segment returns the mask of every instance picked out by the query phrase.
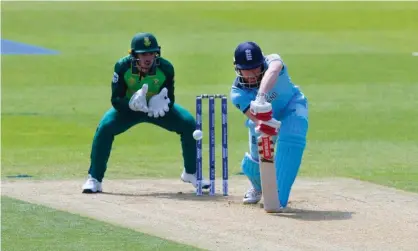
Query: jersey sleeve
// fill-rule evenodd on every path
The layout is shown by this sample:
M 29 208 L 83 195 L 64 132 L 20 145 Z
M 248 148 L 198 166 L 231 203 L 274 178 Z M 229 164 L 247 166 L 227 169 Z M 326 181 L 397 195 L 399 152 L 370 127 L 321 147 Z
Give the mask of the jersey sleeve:
M 129 107 L 129 100 L 126 96 L 127 86 L 123 76 L 124 76 L 123 68 L 121 64 L 121 62 L 117 62 L 114 67 L 114 71 L 112 81 L 111 88 L 112 92 L 111 99 L 112 106 L 118 111 L 124 113 L 128 113 L 133 112 Z
M 243 90 L 237 87 L 233 86 L 231 90 L 230 97 L 233 104 L 236 108 L 237 108 L 243 113 L 247 112 L 247 111 L 250 107 L 251 99 Z

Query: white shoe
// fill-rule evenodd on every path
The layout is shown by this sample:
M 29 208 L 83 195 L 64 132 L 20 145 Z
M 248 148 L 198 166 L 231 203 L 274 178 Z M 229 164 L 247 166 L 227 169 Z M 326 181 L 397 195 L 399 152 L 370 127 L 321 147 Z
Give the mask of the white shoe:
M 246 204 L 256 204 L 261 200 L 262 196 L 262 192 L 260 191 L 258 191 L 252 187 L 245 193 L 243 200 L 243 203 Z
M 102 192 L 102 183 L 98 181 L 98 180 L 94 178 L 89 175 L 89 177 L 85 183 L 82 188 L 83 190 L 82 194 L 83 193 L 98 193 Z
M 181 175 L 181 179 L 183 182 L 190 183 L 195 187 L 193 188 L 197 188 L 197 178 L 196 173 L 194 174 L 189 174 L 184 171 L 186 170 L 183 170 L 183 173 Z M 210 182 L 207 180 L 202 179 L 202 188 L 205 189 L 209 189 L 210 187 Z

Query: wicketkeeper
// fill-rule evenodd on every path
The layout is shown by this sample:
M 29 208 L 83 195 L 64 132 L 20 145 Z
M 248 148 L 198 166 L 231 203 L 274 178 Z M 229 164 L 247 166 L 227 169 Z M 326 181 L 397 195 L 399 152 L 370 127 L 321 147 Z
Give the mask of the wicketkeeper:
M 119 135 L 135 125 L 142 123 L 150 123 L 180 135 L 184 168 L 181 178 L 184 182 L 189 182 L 196 188 L 196 142 L 192 136 L 195 129 L 195 120 L 191 113 L 175 102 L 174 85 L 175 74 L 173 65 L 167 60 L 161 57 L 161 49 L 155 36 L 149 33 L 138 33 L 132 38 L 130 54 L 119 59 L 115 64 L 111 87 L 112 91 L 111 96 L 112 107 L 106 112 L 99 123 L 94 136 L 91 151 L 91 163 L 88 172 L 89 176 L 82 188 L 84 193 L 93 193 L 102 192 L 102 183 L 115 136 Z M 209 181 L 203 180 L 203 188 L 207 190 L 210 186 Z
M 249 129 L 250 153 L 245 153 L 242 163 L 242 170 L 251 182 L 251 188 L 244 194 L 243 203 L 256 204 L 261 200 L 262 192 L 260 177 L 259 158 L 257 139 L 262 133 L 272 136 L 276 146 L 275 157 L 276 176 L 280 204 L 283 208 L 287 206 L 291 189 L 298 173 L 305 147 L 308 128 L 308 106 L 306 98 L 299 88 L 293 84 L 288 74 L 287 67 L 277 53 L 264 56 L 259 46 L 253 42 L 245 42 L 238 45 L 235 51 L 234 60 L 235 69 L 237 76 L 231 90 L 232 103 L 248 117 L 246 125 Z

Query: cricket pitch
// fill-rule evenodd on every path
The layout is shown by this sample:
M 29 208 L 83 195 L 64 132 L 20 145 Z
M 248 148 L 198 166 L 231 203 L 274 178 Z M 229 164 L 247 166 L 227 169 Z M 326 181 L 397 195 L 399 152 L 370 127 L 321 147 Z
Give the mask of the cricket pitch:
M 230 182 L 230 197 L 221 196 L 221 182 L 217 181 L 217 196 L 211 197 L 207 194 L 198 198 L 190 185 L 177 180 L 105 180 L 103 184 L 104 194 L 81 194 L 81 187 L 85 180 L 67 181 L 18 181 L 2 180 L 2 195 L 82 215 L 179 242 L 210 250 L 284 250 L 288 251 L 299 250 L 415 250 L 418 245 L 418 195 L 390 188 L 349 179 L 314 179 L 298 178 L 292 192 L 289 207 L 284 213 L 266 214 L 260 205 L 247 206 L 241 204 L 242 197 L 248 186 L 247 180 L 243 177 L 234 177 Z

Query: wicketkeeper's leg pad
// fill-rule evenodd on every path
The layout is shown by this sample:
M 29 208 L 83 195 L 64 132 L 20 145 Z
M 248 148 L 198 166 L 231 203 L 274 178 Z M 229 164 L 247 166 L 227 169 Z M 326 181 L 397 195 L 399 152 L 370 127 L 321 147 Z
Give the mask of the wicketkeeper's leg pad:
M 252 184 L 252 185 L 256 190 L 260 191 L 262 190 L 261 185 L 260 170 L 258 161 L 254 160 L 248 153 L 245 153 L 245 155 L 241 163 L 242 170 L 243 172 L 248 178 Z

